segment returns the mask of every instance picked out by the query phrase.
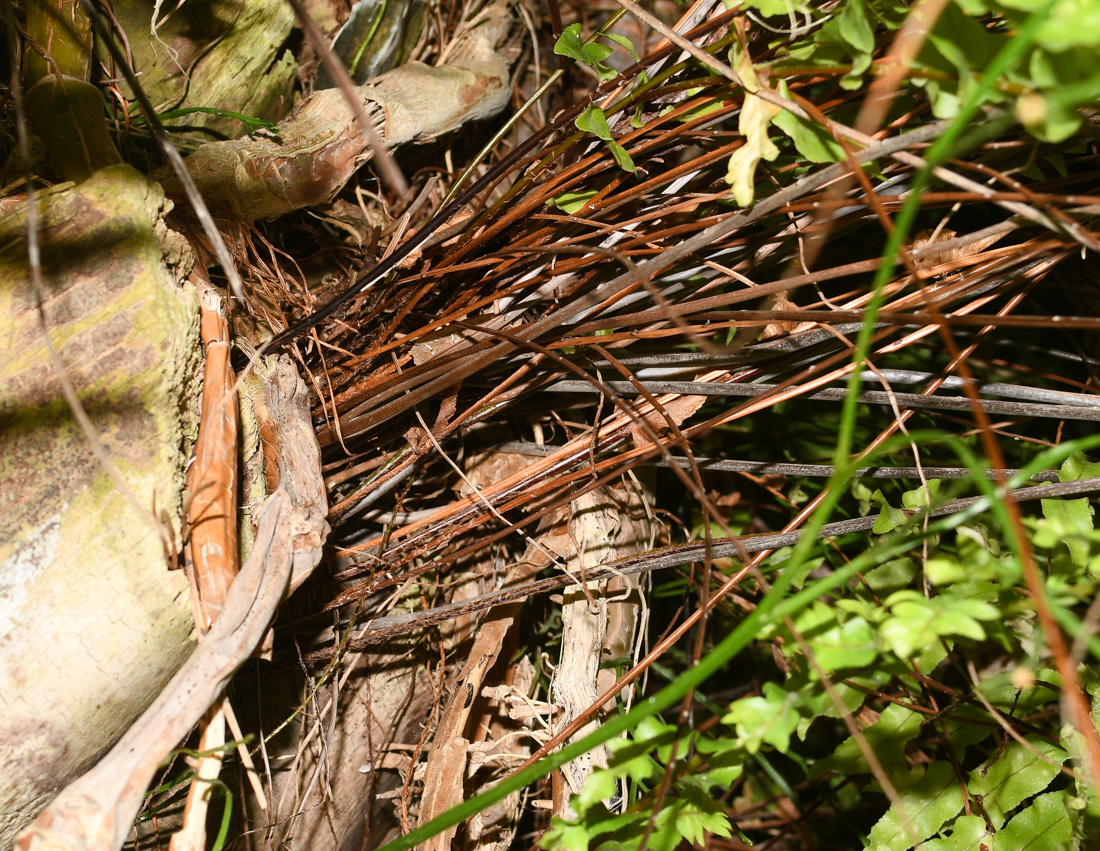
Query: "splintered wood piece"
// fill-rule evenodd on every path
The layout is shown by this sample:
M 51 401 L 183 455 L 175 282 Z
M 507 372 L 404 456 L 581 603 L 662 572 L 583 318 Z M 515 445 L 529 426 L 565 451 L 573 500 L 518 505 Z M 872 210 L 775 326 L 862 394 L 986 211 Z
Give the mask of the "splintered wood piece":
M 195 769 L 195 774 L 188 791 L 183 818 L 183 827 L 171 837 L 168 851 L 206 851 L 206 818 L 214 782 L 219 777 L 223 761 L 222 747 L 225 743 L 225 714 L 220 705 L 206 714 L 198 749 L 206 755 L 199 757 Z

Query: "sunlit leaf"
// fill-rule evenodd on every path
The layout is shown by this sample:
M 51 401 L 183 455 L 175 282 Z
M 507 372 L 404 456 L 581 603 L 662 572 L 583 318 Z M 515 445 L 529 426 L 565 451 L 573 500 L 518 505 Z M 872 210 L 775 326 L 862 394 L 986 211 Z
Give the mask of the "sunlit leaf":
M 1041 499 L 1042 513 L 1050 525 L 1050 534 L 1066 545 L 1069 550 L 1072 563 L 1075 567 L 1084 568 L 1088 562 L 1090 545 L 1087 537 L 1094 529 L 1093 515 L 1095 511 L 1086 497 L 1078 499 Z
M 1064 790 L 1040 795 L 1025 808 L 1011 819 L 1006 826 L 997 833 L 992 844 L 991 851 L 1059 851 L 1071 847 L 1072 824 L 1066 801 L 1067 794 Z
M 928 766 L 923 776 L 913 784 L 898 789 L 900 798 L 872 828 L 867 851 L 904 851 L 917 843 L 934 835 L 963 809 L 963 794 L 952 765 L 947 762 L 936 762 Z
M 1058 773 L 1068 754 L 1061 748 L 1037 736 L 1028 736 L 1027 746 L 1013 741 L 990 762 L 984 763 L 971 772 L 967 788 L 972 794 L 981 796 L 986 811 L 996 828 L 1003 825 L 1007 815 L 1025 799 L 1045 789 Z
M 598 194 L 598 190 L 592 189 L 564 193 L 551 199 L 546 202 L 547 206 L 553 207 L 559 209 L 568 214 L 573 214 L 584 208 L 587 203 Z
M 742 746 L 750 753 L 756 753 L 763 744 L 770 744 L 781 752 L 786 752 L 789 746 L 791 734 L 797 726 L 800 716 L 793 707 L 798 698 L 775 683 L 768 682 L 763 685 L 763 695 L 744 698 L 733 703 L 728 714 L 722 718 L 724 723 L 735 725 Z
M 613 138 L 605 115 L 602 109 L 594 105 L 589 105 L 574 121 L 579 130 L 595 135 L 602 140 L 609 141 Z

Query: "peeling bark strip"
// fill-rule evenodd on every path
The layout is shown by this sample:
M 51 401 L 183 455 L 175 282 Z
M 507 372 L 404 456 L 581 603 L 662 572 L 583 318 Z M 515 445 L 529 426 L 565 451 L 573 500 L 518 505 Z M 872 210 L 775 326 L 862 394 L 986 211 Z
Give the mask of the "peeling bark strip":
M 197 591 L 199 606 L 195 613 L 196 624 L 202 632 L 207 631 L 222 610 L 225 596 L 238 571 L 237 519 L 237 453 L 238 407 L 233 389 L 234 377 L 230 362 L 229 333 L 222 298 L 210 288 L 201 290 L 201 335 L 206 354 L 200 426 L 195 448 L 195 462 L 188 471 L 187 486 L 190 497 L 189 513 L 191 526 L 189 570 Z
M 521 610 L 522 602 L 516 602 L 495 608 L 489 617 L 478 629 L 466 662 L 459 674 L 446 708 L 435 734 L 433 744 L 428 756 L 418 825 L 425 824 L 464 800 L 464 782 L 467 778 L 471 731 L 467 729 L 473 704 L 485 681 L 486 676 L 496 663 L 508 633 Z M 518 565 L 508 572 L 504 585 L 509 586 L 526 581 L 549 563 L 548 559 L 531 546 Z M 451 827 L 424 842 L 422 851 L 448 851 L 459 828 Z
M 341 91 L 328 89 L 314 94 L 293 117 L 279 125 L 278 141 L 250 137 L 201 145 L 185 162 L 203 197 L 221 203 L 241 217 L 252 220 L 275 218 L 294 210 L 330 201 L 371 155 L 367 134 L 357 125 Z M 424 142 L 469 122 L 488 118 L 505 107 L 509 96 L 509 64 L 497 50 L 509 35 L 513 21 L 506 4 L 497 4 L 486 9 L 454 42 L 446 64 L 434 68 L 415 61 L 387 72 L 356 91 L 387 148 L 415 141 Z M 169 196 L 183 197 L 177 179 L 163 170 L 160 178 Z

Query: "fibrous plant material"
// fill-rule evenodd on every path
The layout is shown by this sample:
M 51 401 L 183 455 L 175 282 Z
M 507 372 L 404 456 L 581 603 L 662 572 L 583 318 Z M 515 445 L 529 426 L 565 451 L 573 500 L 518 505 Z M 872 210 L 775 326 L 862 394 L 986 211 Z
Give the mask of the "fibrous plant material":
M 935 835 L 1007 849 L 1039 817 L 1062 842 L 1100 816 L 1084 765 L 1069 762 L 1096 744 L 1084 699 L 1098 684 L 1061 632 L 1086 634 L 1096 590 L 1094 494 L 1100 469 L 1070 448 L 1092 451 L 1096 443 L 1070 441 L 1099 416 L 1088 354 L 1071 352 L 1072 333 L 1097 327 L 1094 312 L 1067 318 L 1062 287 L 1090 277 L 1099 197 L 1091 115 L 1073 111 L 1095 100 L 1100 40 L 983 0 L 908 9 L 858 0 L 787 10 L 763 1 L 732 8 L 700 0 L 674 26 L 663 4 L 615 3 L 657 34 L 655 52 L 598 29 L 599 2 L 554 16 L 553 39 L 529 16 L 536 62 L 449 75 L 457 92 L 505 102 L 488 79 L 534 95 L 464 175 L 467 140 L 436 148 L 444 167 L 411 154 L 412 205 L 402 191 L 347 177 L 369 149 L 339 95 L 307 103 L 277 138 L 239 140 L 205 148 L 190 167 L 215 177 L 205 186 L 246 220 L 272 217 L 339 193 L 362 222 L 353 244 L 324 230 L 336 217 L 238 231 L 258 267 L 264 295 L 238 293 L 309 376 L 312 421 L 299 417 L 302 433 L 317 433 L 335 529 L 329 569 L 282 611 L 267 665 L 238 691 L 257 694 L 245 729 L 260 731 L 270 761 L 269 809 L 246 803 L 257 845 L 374 847 L 402 833 L 398 846 L 504 848 L 520 818 L 532 823 L 546 849 L 608 846 L 668 850 L 712 833 L 734 844 L 733 822 L 777 847 L 843 834 L 847 846 L 867 836 L 891 851 Z M 248 497 L 253 508 L 279 486 L 267 449 L 279 443 L 259 378 L 245 378 Z M 658 466 L 649 512 L 669 520 L 669 534 L 636 534 L 620 554 L 627 501 L 612 494 Z M 442 45 L 456 31 L 487 32 L 495 23 L 451 3 L 428 26 L 436 80 L 460 51 Z M 396 139 L 405 96 L 387 101 L 381 84 L 355 90 Z M 284 260 L 325 266 L 322 288 L 294 292 L 282 283 Z M 636 607 L 652 603 L 654 648 L 639 662 L 634 645 Z M 1034 754 L 1019 740 L 998 748 L 991 733 L 1028 742 L 1054 769 L 1012 767 Z M 1062 77 L 1085 69 L 1060 129 Z M 1063 693 L 1083 737 L 1058 725 Z M 646 700 L 615 705 L 623 687 L 645 689 Z M 975 133 L 959 140 L 962 108 Z
M 999 416 L 995 429 L 1052 440 L 1046 421 L 1089 422 L 1097 416 L 1092 388 L 1046 375 L 1031 383 L 1007 356 L 973 356 L 1013 328 L 1096 327 L 1094 317 L 1055 318 L 1025 299 L 1059 277 L 1080 247 L 1094 248 L 1095 168 L 1078 158 L 1072 197 L 1049 169 L 1024 179 L 1026 138 L 971 148 L 957 161 L 934 160 L 935 188 L 922 192 L 921 232 L 884 261 L 880 247 L 927 163 L 928 147 L 953 129 L 918 96 L 875 135 L 853 117 L 860 97 L 832 64 L 851 45 L 786 58 L 784 47 L 814 37 L 829 47 L 851 37 L 868 56 L 878 50 L 865 4 L 841 4 L 807 30 L 758 27 L 756 19 L 700 2 L 679 33 L 692 55 L 645 57 L 620 81 L 604 65 L 612 40 L 574 38 L 557 52 L 586 64 L 603 85 L 583 93 L 517 145 L 508 178 L 478 200 L 483 206 L 434 240 L 418 232 L 412 257 L 355 274 L 348 298 L 291 328 L 278 343 L 313 329 L 319 346 L 305 350 L 327 395 L 317 411 L 344 560 L 327 609 L 357 609 L 413 585 L 425 598 L 421 609 L 354 626 L 347 648 L 433 626 L 504 602 L 566 587 L 563 611 L 539 609 L 553 641 L 567 641 L 573 614 L 594 606 L 561 575 L 467 599 L 446 597 L 456 573 L 534 529 L 571 500 L 656 460 L 681 470 L 662 502 L 699 542 L 646 554 L 674 574 L 656 579 L 692 613 L 673 630 L 678 637 L 706 612 L 724 626 L 744 618 L 787 565 L 770 551 L 810 540 L 798 532 L 836 489 L 764 472 L 785 463 L 783 476 L 838 475 L 837 432 L 846 430 L 831 401 L 858 411 L 859 437 L 871 452 L 919 418 L 967 441 L 969 417 Z M 618 818 L 598 818 L 598 801 L 611 802 L 609 775 L 593 771 L 600 792 L 580 795 L 586 812 L 547 842 L 642 845 L 652 828 L 658 848 L 683 838 L 670 824 L 700 802 L 687 779 L 701 756 L 688 744 L 655 789 L 649 776 L 635 778 L 649 792 Z M 522 472 L 507 471 L 472 495 L 449 496 L 438 451 L 484 452 L 517 433 L 539 449 Z M 909 519 L 918 496 L 889 514 L 882 495 L 853 482 L 862 516 L 810 531 L 831 539 L 815 569 L 828 576 L 855 553 L 850 535 Z M 430 818 L 470 789 L 451 770 L 467 753 L 451 726 L 437 726 L 419 827 L 400 847 L 425 840 Z M 740 709 L 739 754 L 759 752 L 773 705 L 822 689 L 793 682 L 779 695 L 772 682 Z M 916 437 L 890 459 L 890 470 L 924 481 L 949 464 L 934 440 Z M 721 718 L 709 692 L 685 704 L 679 727 L 662 733 L 660 760 L 697 712 Z M 766 154 L 736 168 L 737 203 L 729 199 L 727 164 L 746 144 L 736 126 Z M 680 672 L 722 636 L 705 633 L 691 649 L 663 647 Z M 819 702 L 795 711 L 776 705 L 774 717 L 808 726 L 816 713 L 851 713 Z M 748 808 L 771 792 L 775 771 L 744 788 Z M 692 460 L 700 450 L 748 474 L 740 479 Z M 549 745 L 560 746 L 597 713 L 590 704 Z M 859 333 L 868 334 L 871 367 L 853 354 Z M 465 841 L 447 816 L 438 843 Z M 1007 111 L 993 107 L 980 120 L 1007 128 Z M 341 652 L 335 641 L 306 657 L 321 662 Z M 863 392 L 841 386 L 854 374 L 876 385 Z M 596 575 L 649 567 L 643 556 Z M 757 78 L 750 98 L 739 85 L 751 70 Z M 951 605 L 952 593 L 932 594 L 932 606 Z M 575 792 L 587 785 L 583 769 L 575 773 Z M 638 834 L 624 832 L 636 814 Z M 886 282 L 870 286 L 880 267 Z

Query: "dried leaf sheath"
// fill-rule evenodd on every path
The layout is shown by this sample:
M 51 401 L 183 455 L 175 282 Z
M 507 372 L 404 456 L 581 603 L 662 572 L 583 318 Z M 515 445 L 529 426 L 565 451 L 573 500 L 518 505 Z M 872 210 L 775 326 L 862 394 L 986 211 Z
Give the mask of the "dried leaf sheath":
M 273 218 L 301 208 L 329 201 L 372 154 L 367 134 L 358 126 L 340 91 L 333 89 L 315 93 L 292 118 L 279 125 L 278 140 L 251 138 L 202 145 L 185 162 L 203 196 L 218 201 L 243 218 L 254 220 Z M 497 50 L 509 33 L 514 19 L 500 7 L 496 7 L 457 41 L 447 64 L 436 68 L 412 61 L 383 75 L 357 90 L 386 148 L 414 141 L 425 141 L 470 122 L 498 113 L 507 103 L 509 92 L 509 63 Z M 170 196 L 181 192 L 176 179 L 165 174 L 162 181 Z
M 238 411 L 233 386 L 228 329 L 221 296 L 207 287 L 201 295 L 201 336 L 206 355 L 202 401 L 202 415 L 195 452 L 195 460 L 188 473 L 188 487 L 191 497 L 189 513 L 191 527 L 190 548 L 194 585 L 197 589 L 201 611 L 200 629 L 206 631 L 222 609 L 225 596 L 238 570 L 237 523 L 237 447 Z

